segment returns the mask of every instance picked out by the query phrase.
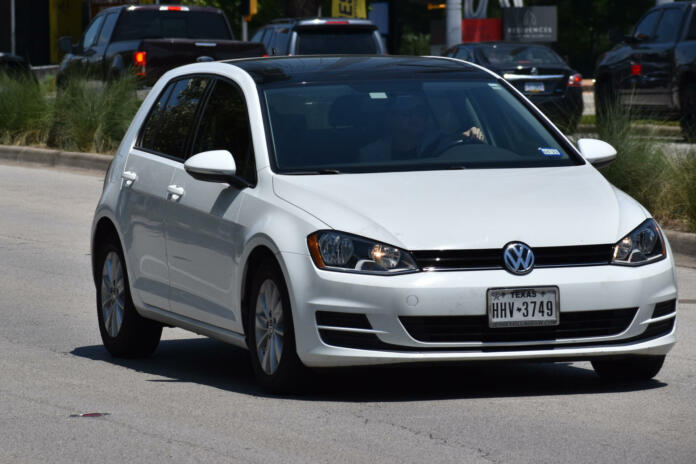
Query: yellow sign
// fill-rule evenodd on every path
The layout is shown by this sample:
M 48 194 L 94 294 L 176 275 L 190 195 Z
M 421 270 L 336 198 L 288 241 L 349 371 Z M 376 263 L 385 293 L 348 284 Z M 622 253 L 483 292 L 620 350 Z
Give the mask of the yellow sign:
M 332 0 L 332 16 L 335 17 L 360 18 L 367 18 L 366 4 L 365 0 Z

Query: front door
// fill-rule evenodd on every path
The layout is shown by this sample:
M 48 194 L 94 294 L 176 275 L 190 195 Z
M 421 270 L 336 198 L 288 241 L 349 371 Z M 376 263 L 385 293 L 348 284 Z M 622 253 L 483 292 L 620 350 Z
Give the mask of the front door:
M 243 333 L 243 326 L 240 317 L 240 296 L 235 286 L 241 269 L 239 261 L 245 228 L 238 223 L 239 212 L 249 190 L 222 183 L 207 182 L 194 179 L 185 171 L 183 166 L 178 166 L 175 171 L 173 183 L 182 193 L 167 223 L 167 251 L 171 285 L 171 309 L 175 313 L 232 331 Z M 253 185 L 256 180 L 253 149 L 246 103 L 240 89 L 232 82 L 220 79 L 216 81 L 202 113 L 199 129 L 192 147 L 193 154 L 211 150 L 227 150 L 234 155 L 238 176 Z

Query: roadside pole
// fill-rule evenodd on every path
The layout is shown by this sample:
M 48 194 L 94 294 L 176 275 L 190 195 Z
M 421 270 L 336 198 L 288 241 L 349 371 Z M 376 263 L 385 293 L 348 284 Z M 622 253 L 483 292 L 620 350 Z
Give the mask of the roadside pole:
M 446 7 L 446 43 L 448 48 L 460 43 L 462 39 L 462 13 L 461 0 L 447 0 Z
M 11 24 L 11 53 L 16 56 L 16 31 L 15 4 L 15 0 L 10 0 L 10 16 L 11 16 L 10 20 Z
M 242 28 L 242 34 L 241 32 L 242 37 L 242 41 L 248 41 L 248 24 L 246 20 L 246 16 L 242 16 L 241 26 Z

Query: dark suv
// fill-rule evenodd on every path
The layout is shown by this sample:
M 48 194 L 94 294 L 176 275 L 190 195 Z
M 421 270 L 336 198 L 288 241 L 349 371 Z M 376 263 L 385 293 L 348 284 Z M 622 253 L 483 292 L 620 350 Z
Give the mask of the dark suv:
M 631 35 L 624 38 L 623 42 L 602 56 L 595 72 L 595 95 L 598 117 L 607 117 L 608 109 L 615 104 L 641 115 L 681 121 L 683 132 L 688 141 L 696 141 L 696 2 L 671 2 L 652 8 L 640 20 Z
M 285 18 L 276 20 L 258 30 L 251 39 L 252 42 L 260 42 L 264 44 L 270 55 L 305 55 L 328 54 L 385 54 L 386 52 L 382 39 L 375 24 L 368 20 L 362 19 L 330 18 L 319 18 L 289 19 Z

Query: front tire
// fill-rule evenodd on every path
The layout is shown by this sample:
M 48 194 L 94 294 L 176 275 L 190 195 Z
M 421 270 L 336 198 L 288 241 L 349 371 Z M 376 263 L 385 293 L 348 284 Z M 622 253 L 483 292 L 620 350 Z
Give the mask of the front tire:
M 112 356 L 128 358 L 146 357 L 152 354 L 157 347 L 161 337 L 162 325 L 154 321 L 144 318 L 137 313 L 131 298 L 125 263 L 121 249 L 115 239 L 112 238 L 100 248 L 98 261 L 99 265 L 100 278 L 97 284 L 97 310 L 100 333 L 104 345 Z
M 259 265 L 252 278 L 246 325 L 247 331 L 247 343 L 251 356 L 252 366 L 258 382 L 263 389 L 276 393 L 289 391 L 302 384 L 304 367 L 297 355 L 292 314 L 286 283 L 278 264 L 274 260 L 268 259 Z
M 646 381 L 651 379 L 656 376 L 661 369 L 665 359 L 665 355 L 659 356 L 635 356 L 617 359 L 610 359 L 606 360 L 598 359 L 591 362 L 594 369 L 601 379 L 614 382 L 635 381 Z

